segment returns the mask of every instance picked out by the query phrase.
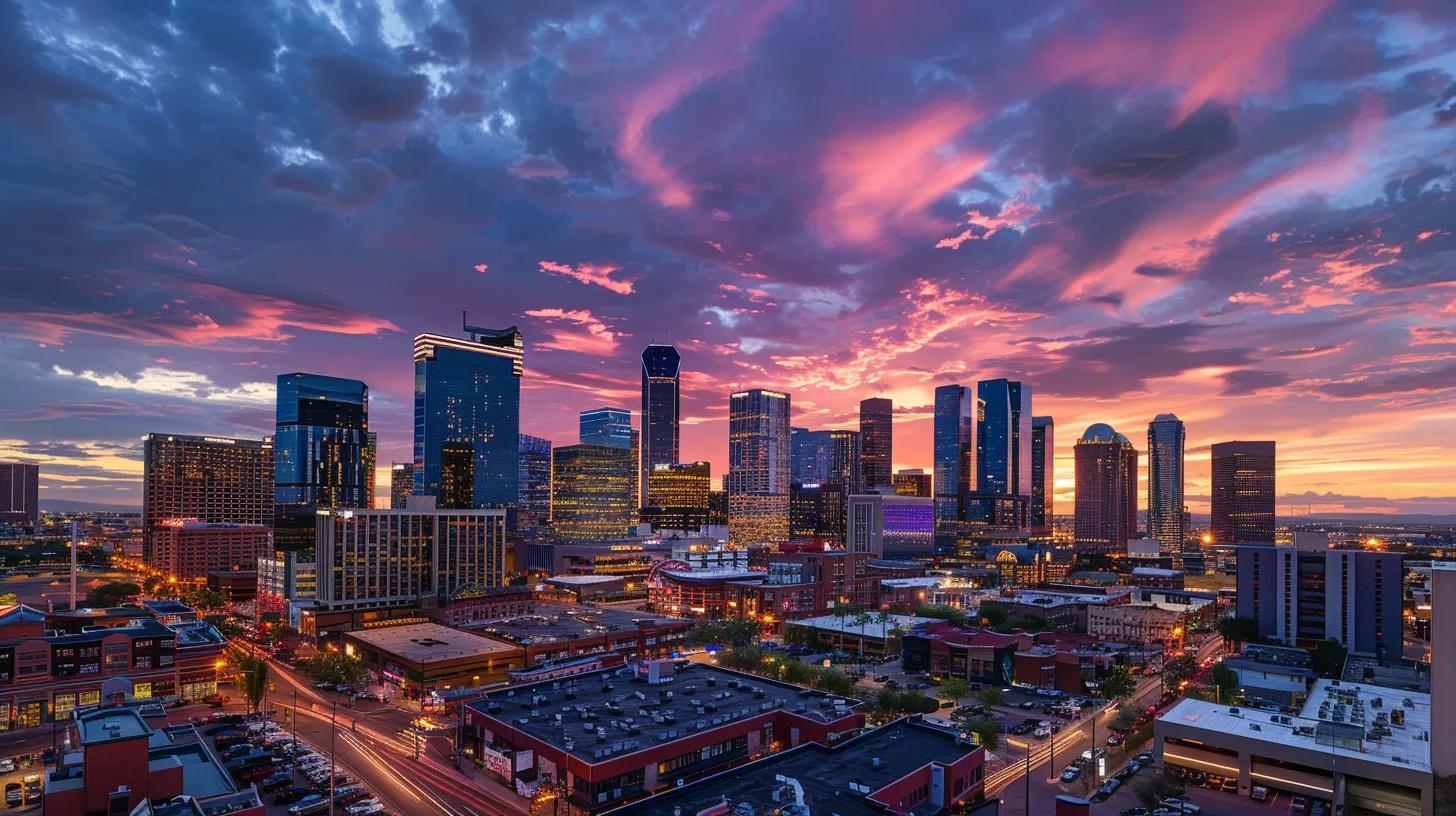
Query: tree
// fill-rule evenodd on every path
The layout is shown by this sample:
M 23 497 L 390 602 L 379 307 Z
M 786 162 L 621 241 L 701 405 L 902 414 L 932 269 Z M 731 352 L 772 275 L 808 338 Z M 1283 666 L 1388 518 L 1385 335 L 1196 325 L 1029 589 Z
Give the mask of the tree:
M 1257 621 L 1251 618 L 1235 616 L 1229 616 L 1218 619 L 1216 627 L 1217 631 L 1231 651 L 1238 651 L 1244 643 L 1256 642 L 1260 639 Z
M 186 598 L 187 603 L 196 609 L 204 610 L 222 609 L 226 601 L 222 594 L 208 588 L 203 587 L 190 592 Z
M 1136 690 L 1136 682 L 1127 665 L 1117 665 L 1105 676 L 1100 681 L 1099 688 L 1103 697 L 1109 700 L 1118 700 L 1126 698 Z
M 1108 723 L 1109 730 L 1119 733 L 1128 733 L 1134 728 L 1139 713 L 1132 707 L 1125 703 L 1119 706 L 1115 715 Z
M 755 644 L 735 647 L 722 652 L 718 656 L 719 664 L 725 667 L 750 672 L 759 672 L 763 666 L 764 656 L 763 650 Z
M 265 658 L 250 656 L 242 656 L 235 661 L 240 680 L 239 684 L 248 703 L 249 711 L 257 711 L 269 686 L 268 674 L 269 664 Z
M 865 626 L 872 620 L 872 616 L 863 610 L 855 612 L 854 621 L 860 628 L 859 649 L 859 656 L 863 659 L 864 652 Z
M 1192 678 L 1198 672 L 1199 666 L 1196 656 L 1189 654 L 1182 654 L 1165 663 L 1163 673 L 1165 683 L 1168 688 L 1177 688 L 1182 681 Z
M 1347 649 L 1334 639 L 1326 639 L 1319 642 L 1312 651 L 1313 669 L 1323 677 L 1338 677 L 1342 672 L 1347 655 Z
M 141 587 L 135 583 L 122 581 L 112 581 L 97 587 L 88 594 L 84 601 L 86 606 L 96 608 L 106 608 L 118 606 L 135 597 L 141 592 Z
M 985 686 L 976 692 L 975 695 L 980 704 L 988 708 L 1004 703 L 1004 694 L 1000 689 L 993 686 Z
M 978 717 L 965 722 L 965 729 L 976 736 L 976 741 L 988 751 L 993 751 L 997 749 L 1002 730 L 999 721 L 988 717 Z
M 814 686 L 819 689 L 829 693 L 847 696 L 853 692 L 855 684 L 853 680 L 841 670 L 830 668 L 822 668 L 815 671 Z
M 720 621 L 708 620 L 698 621 L 690 635 L 690 643 L 702 646 L 718 645 L 727 646 L 740 646 L 757 642 L 761 628 L 757 622 L 749 619 L 729 619 Z
M 996 627 L 1005 623 L 1009 617 L 1007 610 L 1000 603 L 989 601 L 981 603 L 980 611 L 981 622 L 986 626 Z
M 336 652 L 322 652 L 299 662 L 298 669 L 317 681 L 333 684 L 348 684 L 353 685 L 362 682 L 364 675 L 364 669 L 361 660 Z
M 970 692 L 969 685 L 964 679 L 957 677 L 950 677 L 942 682 L 939 689 L 941 698 L 958 702 L 962 698 L 968 696 Z
M 1238 699 L 1240 682 L 1237 673 L 1220 662 L 1215 665 L 1210 674 L 1211 679 L 1214 685 L 1218 690 L 1218 698 L 1220 702 L 1229 703 Z
M 942 619 L 955 626 L 963 626 L 966 622 L 966 615 L 963 610 L 946 604 L 921 604 L 916 611 L 915 616 Z
M 790 659 L 784 663 L 780 674 L 783 681 L 799 685 L 809 684 L 815 677 L 815 669 L 799 660 Z
M 1134 793 L 1145 806 L 1151 809 L 1156 809 L 1164 798 L 1185 796 L 1185 789 L 1183 783 L 1166 771 L 1136 784 L 1134 788 Z

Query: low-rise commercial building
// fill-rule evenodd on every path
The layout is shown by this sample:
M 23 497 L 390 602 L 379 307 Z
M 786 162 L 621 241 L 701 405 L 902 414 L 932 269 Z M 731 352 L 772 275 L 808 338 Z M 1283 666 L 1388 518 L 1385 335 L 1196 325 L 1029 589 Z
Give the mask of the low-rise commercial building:
M 1020 649 L 1025 636 L 999 633 L 990 630 L 957 628 L 948 624 L 940 623 L 916 629 L 902 637 L 902 667 L 909 672 L 923 671 L 937 677 L 958 677 L 975 683 L 1006 685 L 1014 681 L 1014 656 Z
M 1092 605 L 1088 607 L 1088 634 L 1106 640 L 1127 643 L 1161 644 L 1166 650 L 1180 647 L 1189 629 L 1185 616 L 1182 612 L 1148 603 L 1141 604 Z
M 787 621 L 784 625 L 786 639 L 791 637 L 792 630 L 796 629 L 814 633 L 828 647 L 866 654 L 887 655 L 899 649 L 901 637 L 911 632 L 918 626 L 933 623 L 936 619 L 913 616 L 863 612 L 855 615 L 826 615 Z
M 479 765 L 500 782 L 533 791 L 545 786 L 573 807 L 595 814 L 659 791 L 684 785 L 742 762 L 810 742 L 831 744 L 841 735 L 862 727 L 864 716 L 857 701 L 702 664 L 654 660 L 631 667 L 581 674 L 567 680 L 536 683 L 498 691 L 465 705 L 464 743 Z
M 425 693 L 455 688 L 481 686 L 508 680 L 510 672 L 525 666 L 525 651 L 517 644 L 429 622 L 388 626 L 344 633 L 344 653 L 360 657 L 367 670 L 375 672 L 383 684 L 395 686 L 407 697 L 418 697 Z
M 1161 651 L 1140 649 L 1124 644 L 1108 644 L 1088 635 L 1048 633 L 1023 636 L 1021 647 L 1012 658 L 1015 681 L 1020 684 L 1054 688 L 1070 694 L 1096 693 L 1099 681 L 1118 665 L 1132 665 L 1144 662 Z
M 1335 812 L 1398 814 L 1402 816 L 1436 816 L 1431 761 L 1431 696 L 1413 691 L 1318 680 L 1297 716 L 1229 706 L 1184 698 L 1156 720 L 1154 731 L 1156 750 L 1168 766 L 1192 769 L 1237 780 L 1238 792 L 1247 796 L 1254 787 L 1331 801 Z
M 1185 575 L 1181 570 L 1148 566 L 1139 566 L 1132 569 L 1127 579 L 1129 585 L 1145 588 L 1176 589 L 1183 590 L 1185 583 Z
M 1287 708 L 1291 713 L 1301 705 L 1318 675 L 1313 669 L 1312 655 L 1308 650 L 1258 644 L 1246 644 L 1240 655 L 1224 659 L 1223 665 L 1236 673 L 1239 679 L 1239 690 L 1245 697 Z
M 468 630 L 519 645 L 523 648 L 525 664 L 529 667 L 545 662 L 596 654 L 616 654 L 627 661 L 667 656 L 683 647 L 694 624 L 688 619 L 603 607 L 537 602 L 527 611 L 515 616 L 467 625 Z

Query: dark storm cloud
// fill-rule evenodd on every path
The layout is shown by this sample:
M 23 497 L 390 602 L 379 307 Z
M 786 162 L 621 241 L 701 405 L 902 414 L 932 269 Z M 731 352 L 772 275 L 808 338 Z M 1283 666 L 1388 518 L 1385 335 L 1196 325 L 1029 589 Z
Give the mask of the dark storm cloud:
M 1291 381 L 1291 376 L 1280 372 L 1252 369 L 1239 369 L 1224 374 L 1222 378 L 1224 386 L 1222 393 L 1229 396 L 1242 396 L 1252 394 L 1265 389 L 1274 388 L 1285 385 Z
M 1075 147 L 1071 155 L 1072 164 L 1087 178 L 1099 181 L 1162 182 L 1182 177 L 1210 159 L 1233 149 L 1238 143 L 1238 129 L 1226 107 L 1210 101 L 1170 128 L 1164 128 L 1167 111 L 1147 110 L 1121 117 L 1108 127 Z
M 1030 369 L 1028 377 L 1036 383 L 1038 392 L 1066 397 L 1106 398 L 1141 392 L 1148 380 L 1177 375 L 1190 370 L 1212 366 L 1236 366 L 1250 363 L 1251 354 L 1248 348 L 1203 346 L 1212 327 L 1192 322 L 1160 326 L 1126 325 L 1097 330 L 1077 338 L 1030 338 L 1026 344 L 1035 345 L 1052 340 L 1056 351 L 1043 353 L 1052 365 Z M 1027 356 L 987 362 L 990 367 L 1000 369 L 1023 367 L 1034 358 L 1030 349 Z
M 428 80 L 419 74 L 396 71 L 383 62 L 347 54 L 311 57 L 308 64 L 312 87 L 319 97 L 351 120 L 371 122 L 394 122 L 412 118 L 427 95 Z

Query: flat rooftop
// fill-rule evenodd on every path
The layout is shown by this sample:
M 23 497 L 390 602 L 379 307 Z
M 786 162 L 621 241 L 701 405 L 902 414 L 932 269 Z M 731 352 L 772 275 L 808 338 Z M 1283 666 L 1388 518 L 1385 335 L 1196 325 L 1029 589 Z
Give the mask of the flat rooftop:
M 486 637 L 435 623 L 418 623 L 350 632 L 345 636 L 412 662 L 418 663 L 474 657 L 488 657 L 492 655 L 519 651 L 518 645 L 494 638 Z
M 919 625 L 937 622 L 940 619 L 902 615 L 889 615 L 887 622 L 881 622 L 877 615 L 872 614 L 869 620 L 861 626 L 854 616 L 848 615 L 842 618 L 835 615 L 827 615 L 786 621 L 786 625 L 803 626 L 823 630 L 883 639 L 893 629 L 898 628 L 906 632 Z
M 770 813 L 785 803 L 772 800 L 773 791 L 781 785 L 774 777 L 778 776 L 796 780 L 803 789 L 805 803 L 813 814 L 837 814 L 841 816 L 882 816 L 887 810 L 851 788 L 851 784 L 867 787 L 872 793 L 932 762 L 948 765 L 976 749 L 962 746 L 950 732 L 902 719 L 828 749 L 816 743 L 808 743 L 611 811 L 614 816 L 681 813 L 687 816 L 726 802 L 730 808 L 748 802 L 756 813 Z
M 1271 712 L 1247 708 L 1232 709 L 1228 706 L 1194 699 L 1183 699 L 1158 719 L 1182 725 L 1305 749 L 1314 752 L 1382 763 L 1419 772 L 1430 772 L 1431 699 L 1429 694 L 1370 685 L 1318 680 L 1300 712 L 1286 724 L 1273 721 Z M 1316 740 L 1316 732 L 1322 724 L 1361 727 L 1364 735 L 1357 749 Z M 1392 711 L 1402 711 L 1404 725 L 1392 725 L 1389 721 Z
M 578 575 L 565 574 L 551 576 L 545 579 L 548 582 L 569 585 L 589 585 L 619 582 L 623 580 L 623 576 L 590 574 Z
M 572 641 L 607 634 L 638 630 L 640 621 L 655 626 L 678 623 L 690 623 L 685 619 L 628 610 L 579 605 L 538 603 L 531 614 L 470 624 L 468 628 L 473 632 L 481 632 L 522 645 Z
M 633 679 L 632 669 L 622 668 L 585 673 L 566 679 L 540 682 L 501 690 L 467 705 L 474 711 L 506 722 L 514 728 L 591 763 L 604 759 L 594 754 L 606 745 L 633 743 L 611 753 L 613 757 L 677 739 L 686 739 L 695 732 L 774 710 L 785 710 L 821 722 L 831 722 L 847 715 L 836 711 L 836 704 L 852 712 L 860 701 L 742 674 L 706 664 L 687 662 L 678 664 L 670 681 L 651 685 Z
M 88 745 L 151 735 L 152 731 L 140 714 L 134 709 L 118 707 L 98 710 L 84 715 L 77 722 L 80 740 L 83 745 Z

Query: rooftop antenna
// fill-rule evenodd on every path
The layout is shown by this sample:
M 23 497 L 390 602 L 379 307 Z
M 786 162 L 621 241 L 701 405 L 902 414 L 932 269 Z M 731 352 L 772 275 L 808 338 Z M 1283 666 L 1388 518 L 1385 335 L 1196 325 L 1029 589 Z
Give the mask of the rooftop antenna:
M 462 331 L 468 331 L 468 325 L 467 312 L 466 310 L 462 310 Z

